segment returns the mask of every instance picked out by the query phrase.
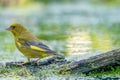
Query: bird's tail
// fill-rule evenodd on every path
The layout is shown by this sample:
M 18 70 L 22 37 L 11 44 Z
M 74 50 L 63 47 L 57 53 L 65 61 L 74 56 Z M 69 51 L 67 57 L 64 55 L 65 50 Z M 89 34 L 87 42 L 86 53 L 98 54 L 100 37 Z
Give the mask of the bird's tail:
M 56 57 L 61 59 L 65 59 L 65 56 L 61 55 L 62 54 L 57 54 Z
M 61 59 L 65 59 L 65 56 L 62 55 L 57 53 L 56 52 L 51 50 L 51 51 L 48 52 L 53 54 L 51 55 L 53 55 L 57 58 Z

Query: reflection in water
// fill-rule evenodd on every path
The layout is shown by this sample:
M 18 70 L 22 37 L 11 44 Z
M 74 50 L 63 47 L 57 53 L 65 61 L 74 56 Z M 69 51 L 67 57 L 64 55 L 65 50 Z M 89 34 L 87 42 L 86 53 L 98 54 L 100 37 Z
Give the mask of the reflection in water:
M 82 31 L 76 30 L 78 31 L 71 31 L 67 40 L 67 54 L 69 55 L 86 55 L 87 53 L 87 56 L 93 56 L 94 55 L 100 54 L 100 52 L 102 52 L 110 50 L 113 48 L 111 37 L 108 33 L 101 33 L 103 34 L 95 33 L 90 33 L 89 31 L 85 32 L 84 30 Z M 85 58 L 86 56 L 84 57 Z
M 70 35 L 67 40 L 67 51 L 68 55 L 75 55 L 87 53 L 90 51 L 91 48 L 90 44 L 91 46 L 91 40 L 89 34 L 86 32 L 85 32 L 74 31 L 70 33 Z

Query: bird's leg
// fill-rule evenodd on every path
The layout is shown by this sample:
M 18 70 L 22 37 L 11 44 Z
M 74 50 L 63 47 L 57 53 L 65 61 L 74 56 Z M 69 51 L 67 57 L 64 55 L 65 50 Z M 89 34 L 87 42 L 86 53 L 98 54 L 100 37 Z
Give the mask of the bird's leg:
M 38 58 L 32 61 L 32 62 L 36 63 L 37 65 L 41 62 L 39 61 L 40 59 L 40 58 Z
M 30 58 L 27 58 L 27 61 L 23 63 L 23 65 L 29 63 L 30 63 Z
M 27 58 L 27 61 L 23 63 L 23 65 L 27 63 L 30 63 L 30 58 Z
M 39 58 L 32 60 L 32 62 L 36 62 L 40 60 Z
M 36 59 L 37 66 L 38 65 L 40 65 L 40 58 Z
M 28 63 L 30 63 L 30 58 L 27 58 L 28 61 L 21 63 L 17 63 L 18 66 L 22 66 Z
M 39 58 L 35 60 L 37 62 L 41 59 Z
M 30 58 L 27 58 L 28 62 L 30 62 Z

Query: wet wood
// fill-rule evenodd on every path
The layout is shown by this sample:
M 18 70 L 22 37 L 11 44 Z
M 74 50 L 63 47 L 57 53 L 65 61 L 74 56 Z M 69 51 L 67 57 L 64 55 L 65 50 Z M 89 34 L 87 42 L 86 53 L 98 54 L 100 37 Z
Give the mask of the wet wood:
M 33 61 L 34 62 L 24 64 L 23 66 L 35 66 L 33 67 L 38 66 L 47 66 L 51 64 L 53 64 L 57 66 L 59 66 L 59 70 L 60 72 L 65 71 L 63 72 L 72 71 L 70 72 L 75 73 L 79 72 L 84 73 L 94 70 L 102 68 L 105 68 L 107 66 L 112 66 L 116 64 L 119 64 L 120 60 L 120 49 L 116 49 L 116 50 L 109 51 L 105 53 L 103 53 L 99 55 L 93 56 L 87 59 L 84 59 L 79 61 L 73 62 L 68 61 L 64 59 L 59 60 L 55 58 L 50 58 L 46 60 L 41 62 L 42 61 L 38 61 L 37 63 Z M 8 62 L 4 64 L 0 63 L 1 66 L 10 66 L 8 67 L 17 66 L 21 66 L 16 64 L 20 64 L 24 62 Z

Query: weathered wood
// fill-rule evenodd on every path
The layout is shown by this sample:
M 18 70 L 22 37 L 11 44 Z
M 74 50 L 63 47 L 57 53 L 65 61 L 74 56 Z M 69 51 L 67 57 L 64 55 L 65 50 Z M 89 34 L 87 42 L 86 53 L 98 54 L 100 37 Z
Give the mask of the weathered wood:
M 109 51 L 105 53 L 103 53 L 99 55 L 94 56 L 87 59 L 82 60 L 74 62 L 70 62 L 66 60 L 58 60 L 54 58 L 50 58 L 42 62 L 40 61 L 39 60 L 36 64 L 33 60 L 33 62 L 24 64 L 23 66 L 44 66 L 42 65 L 46 66 L 52 64 L 57 65 L 55 66 L 59 66 L 59 70 L 60 72 L 65 71 L 63 72 L 71 71 L 72 73 L 81 72 L 81 73 L 88 72 L 92 70 L 93 70 L 105 67 L 106 66 L 107 66 L 111 65 L 109 66 L 119 63 L 120 59 L 120 49 L 116 49 L 116 50 Z M 22 62 L 9 62 L 5 63 L 5 66 L 19 66 L 16 64 L 20 63 L 24 63 Z M 0 63 L 1 66 L 4 66 L 2 65 L 4 64 Z
M 111 66 L 117 64 L 119 64 L 120 60 L 120 49 L 116 49 L 116 50 L 109 51 L 105 53 L 103 53 L 99 55 L 94 56 L 87 59 L 82 60 L 74 62 L 69 64 L 69 69 L 67 70 L 73 70 L 73 72 L 88 72 L 92 70 L 101 68 L 107 66 Z

